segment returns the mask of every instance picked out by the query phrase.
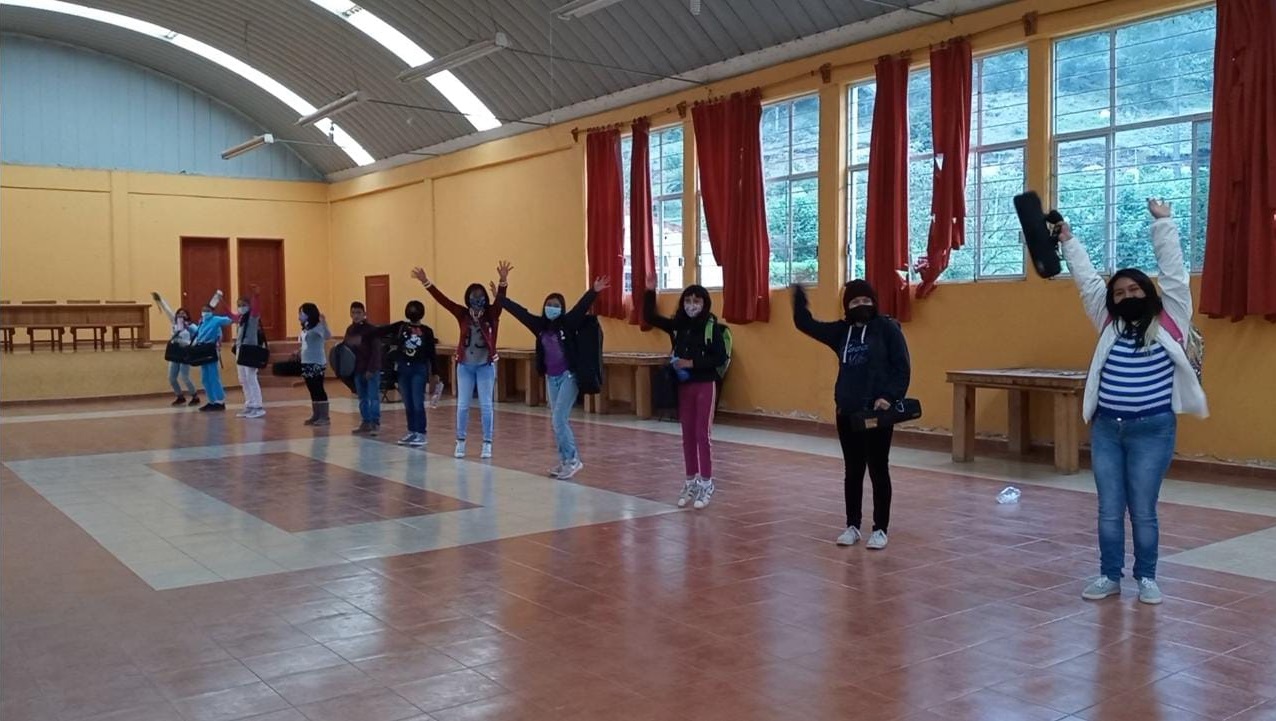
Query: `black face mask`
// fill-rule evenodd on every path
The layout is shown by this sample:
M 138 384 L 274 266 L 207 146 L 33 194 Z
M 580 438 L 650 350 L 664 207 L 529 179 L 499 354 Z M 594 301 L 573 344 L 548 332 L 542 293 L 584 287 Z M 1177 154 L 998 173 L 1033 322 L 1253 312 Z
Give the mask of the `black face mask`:
M 1115 313 L 1122 320 L 1127 323 L 1133 323 L 1141 319 L 1145 316 L 1148 306 L 1148 298 L 1130 297 L 1122 300 L 1115 305 Z
M 862 305 L 850 308 L 847 313 L 847 317 L 851 322 L 859 324 L 868 323 L 876 314 L 875 306 L 866 306 Z

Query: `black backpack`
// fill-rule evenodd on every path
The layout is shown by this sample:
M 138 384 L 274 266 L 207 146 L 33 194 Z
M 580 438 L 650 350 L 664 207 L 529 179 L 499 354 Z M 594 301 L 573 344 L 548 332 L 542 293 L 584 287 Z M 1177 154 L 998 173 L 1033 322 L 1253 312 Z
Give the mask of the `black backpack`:
M 601 393 L 603 381 L 603 331 L 597 317 L 593 315 L 586 315 L 575 332 L 572 348 L 573 355 L 572 364 L 576 375 L 579 392 L 584 396 Z

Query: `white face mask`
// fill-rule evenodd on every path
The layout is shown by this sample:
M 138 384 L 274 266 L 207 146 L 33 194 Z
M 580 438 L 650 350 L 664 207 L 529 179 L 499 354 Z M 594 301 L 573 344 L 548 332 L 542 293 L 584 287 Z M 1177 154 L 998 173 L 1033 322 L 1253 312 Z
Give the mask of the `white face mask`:
M 703 306 L 688 303 L 684 305 L 684 311 L 688 317 L 693 318 L 697 317 L 701 313 Z
M 242 306 L 242 305 L 238 307 L 238 314 L 243 315 L 249 313 L 249 306 Z

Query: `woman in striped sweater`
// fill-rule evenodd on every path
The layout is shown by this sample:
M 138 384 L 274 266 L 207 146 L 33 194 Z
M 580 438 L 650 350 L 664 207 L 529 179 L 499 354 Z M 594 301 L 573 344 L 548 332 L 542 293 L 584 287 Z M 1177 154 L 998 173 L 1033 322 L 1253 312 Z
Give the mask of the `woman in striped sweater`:
M 1169 204 L 1149 198 L 1148 207 L 1153 217 L 1151 236 L 1159 271 L 1160 291 L 1144 272 L 1131 268 L 1119 270 L 1106 284 L 1094 269 L 1086 251 L 1064 223 L 1060 243 L 1087 312 L 1100 334 L 1088 375 L 1083 414 L 1091 425 L 1091 456 L 1098 497 L 1098 527 L 1101 575 L 1087 585 L 1081 596 L 1090 601 L 1120 594 L 1124 562 L 1125 517 L 1128 511 L 1133 534 L 1134 562 L 1132 571 L 1142 603 L 1159 604 L 1163 599 L 1156 582 L 1159 528 L 1156 507 L 1161 483 L 1174 455 L 1178 413 L 1208 416 L 1206 398 L 1182 343 L 1193 313 L 1188 274 Z

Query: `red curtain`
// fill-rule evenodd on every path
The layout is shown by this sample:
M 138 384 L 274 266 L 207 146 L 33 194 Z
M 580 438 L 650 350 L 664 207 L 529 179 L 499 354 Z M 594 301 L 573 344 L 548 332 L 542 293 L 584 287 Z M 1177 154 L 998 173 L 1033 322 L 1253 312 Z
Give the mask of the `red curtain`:
M 908 200 L 908 141 L 907 92 L 909 57 L 881 57 L 875 66 L 876 94 L 870 145 L 865 251 L 866 279 L 877 291 L 880 310 L 903 322 L 912 318 L 907 271 L 909 262 L 907 208 Z
M 647 288 L 648 280 L 655 277 L 655 270 L 652 219 L 652 201 L 649 166 L 649 121 L 644 118 L 635 121 L 632 126 L 632 145 L 630 183 L 630 238 L 631 276 L 633 292 L 630 324 L 641 325 L 645 330 L 648 326 L 643 315 L 641 297 Z
M 623 235 L 623 186 L 619 130 L 589 132 L 586 138 L 587 192 L 587 257 L 590 277 L 609 276 L 615 282 L 595 300 L 594 308 L 599 315 L 616 318 L 625 318 L 623 294 L 624 260 Z
M 921 282 L 916 291 L 916 298 L 924 298 L 932 293 L 940 276 L 948 268 L 951 250 L 959 249 L 964 244 L 966 213 L 965 195 L 971 122 L 972 74 L 972 51 L 967 38 L 957 38 L 931 49 L 931 90 L 934 157 L 933 170 L 932 218 L 928 241 L 926 262 L 920 265 Z
M 769 239 L 767 231 L 762 173 L 760 129 L 761 109 L 760 91 L 753 90 L 718 101 L 698 105 L 692 109 L 695 141 L 706 224 L 714 259 L 724 270 L 722 318 L 731 323 L 765 322 L 769 320 Z
M 1217 9 L 1210 190 L 1200 311 L 1212 317 L 1229 317 L 1236 322 L 1248 315 L 1261 315 L 1276 323 L 1276 4 L 1271 0 L 1218 0 Z

